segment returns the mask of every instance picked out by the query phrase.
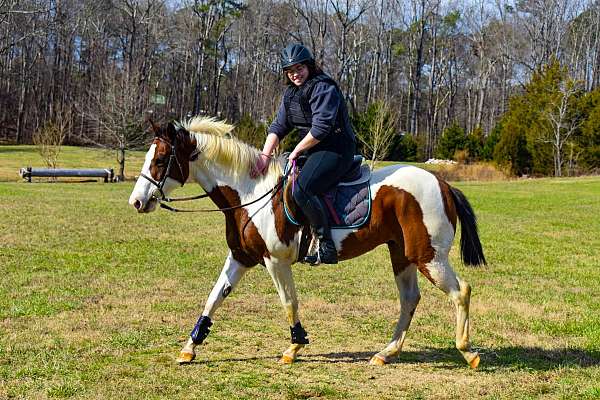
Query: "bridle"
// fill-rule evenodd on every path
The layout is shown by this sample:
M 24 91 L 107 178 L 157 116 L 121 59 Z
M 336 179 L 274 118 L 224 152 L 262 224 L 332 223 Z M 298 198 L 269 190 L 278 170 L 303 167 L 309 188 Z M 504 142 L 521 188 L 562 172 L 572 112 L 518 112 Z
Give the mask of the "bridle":
M 166 140 L 160 137 L 154 138 L 170 146 L 170 153 L 168 162 L 160 181 L 157 181 L 153 178 L 143 173 L 143 172 L 139 175 L 147 180 L 156 187 L 160 194 L 160 199 L 154 193 L 152 197 L 159 201 L 172 201 L 165 194 L 163 190 L 166 180 L 169 176 L 174 160 L 183 178 L 183 170 L 179 161 L 177 157 L 175 149 L 176 147 L 176 135 L 173 144 Z M 180 182 L 182 187 L 184 184 Z
M 172 144 L 161 137 L 154 138 L 170 146 L 170 153 L 168 162 L 160 181 L 158 181 L 142 172 L 140 176 L 147 180 L 156 187 L 160 195 L 160 199 L 155 193 L 151 196 L 159 203 L 160 207 L 169 211 L 190 213 L 195 212 L 223 212 L 238 209 L 256 203 L 272 193 L 271 200 L 283 185 L 283 179 L 279 182 L 271 189 L 253 201 L 235 206 L 222 208 L 210 209 L 197 209 L 191 210 L 174 208 L 164 203 L 195 200 L 209 197 L 208 193 L 188 197 L 172 198 L 166 196 L 163 189 L 172 167 L 174 161 L 179 169 L 181 175 L 183 178 L 183 170 L 176 154 L 176 144 L 177 136 L 175 136 Z M 197 150 L 190 155 L 190 161 L 195 160 L 201 152 Z M 182 187 L 185 184 L 180 182 Z

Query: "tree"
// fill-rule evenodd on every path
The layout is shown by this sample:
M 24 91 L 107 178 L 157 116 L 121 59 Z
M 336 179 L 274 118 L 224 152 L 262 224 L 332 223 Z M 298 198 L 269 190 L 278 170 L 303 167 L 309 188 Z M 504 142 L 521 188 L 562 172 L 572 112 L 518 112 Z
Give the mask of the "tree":
M 466 139 L 464 130 L 455 122 L 443 132 L 437 147 L 437 157 L 444 159 L 453 159 L 455 154 L 457 150 L 464 150 L 466 146 Z
M 552 136 L 552 126 L 547 116 L 549 110 L 554 109 L 561 96 L 560 88 L 567 76 L 566 69 L 561 67 L 557 59 L 535 72 L 525 87 L 525 92 L 511 98 L 508 111 L 504 115 L 502 119 L 502 128 L 499 141 L 494 152 L 494 159 L 500 164 L 509 164 L 509 169 L 517 175 L 532 173 L 547 175 L 555 171 L 553 146 L 547 138 Z
M 38 148 L 40 154 L 46 163 L 47 167 L 52 169 L 56 168 L 58 157 L 59 157 L 64 140 L 70 128 L 70 115 L 67 113 L 59 115 L 54 121 L 47 122 L 44 126 L 34 133 L 33 138 L 33 142 Z
M 495 148 L 499 141 L 502 129 L 502 125 L 500 121 L 492 130 L 489 134 L 485 139 L 482 150 L 481 154 L 481 158 L 484 160 L 489 161 L 493 159 L 494 153 Z
M 243 141 L 256 147 L 262 146 L 264 142 L 267 129 L 268 127 L 261 123 L 257 123 L 253 121 L 250 115 L 245 114 L 241 119 L 236 125 L 234 132 L 235 137 Z
M 418 142 L 415 137 L 409 134 L 405 133 L 406 134 L 396 135 L 394 138 L 391 150 L 388 159 L 395 161 L 404 161 L 413 162 L 418 161 L 418 150 L 419 146 Z
M 466 136 L 464 148 L 468 153 L 468 161 L 476 161 L 481 159 L 484 142 L 483 132 L 481 128 L 477 127 L 470 133 Z
M 577 84 L 573 80 L 563 81 L 558 89 L 558 96 L 551 99 L 548 106 L 543 113 L 543 117 L 550 123 L 550 129 L 542 133 L 540 140 L 545 143 L 552 144 L 554 165 L 554 175 L 558 177 L 562 176 L 562 172 L 564 152 L 565 145 L 580 126 L 581 122 L 577 116 L 571 115 L 573 110 L 573 103 L 580 90 Z
M 89 94 L 92 102 L 86 110 L 86 115 L 97 127 L 101 133 L 100 140 L 90 136 L 84 137 L 87 142 L 103 147 L 107 147 L 117 151 L 117 160 L 119 164 L 119 171 L 116 178 L 121 181 L 125 179 L 126 150 L 138 148 L 144 144 L 147 134 L 144 124 L 147 117 L 137 111 L 143 107 L 139 104 L 145 100 L 138 97 L 136 92 L 137 86 L 137 79 L 131 80 L 124 76 L 118 81 L 111 81 L 109 76 L 104 76 L 103 91 Z
M 585 170 L 600 171 L 600 89 L 596 89 L 586 94 L 579 99 L 578 111 L 581 116 L 581 121 L 580 132 L 569 145 L 568 152 L 568 160 L 571 167 L 577 165 Z
M 364 113 L 356 116 L 354 121 L 356 130 L 355 131 L 357 137 L 361 144 L 366 155 L 371 161 L 371 169 L 374 168 L 376 161 L 385 159 L 389 152 L 393 144 L 393 139 L 396 134 L 395 128 L 396 122 L 396 116 L 385 102 L 378 101 L 371 104 Z

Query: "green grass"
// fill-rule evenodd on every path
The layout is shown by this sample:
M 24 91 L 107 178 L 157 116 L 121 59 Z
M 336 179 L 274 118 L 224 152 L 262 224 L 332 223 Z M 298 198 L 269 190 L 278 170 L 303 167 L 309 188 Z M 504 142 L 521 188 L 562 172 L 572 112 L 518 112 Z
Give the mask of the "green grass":
M 161 211 L 148 215 L 137 215 L 126 203 L 133 183 L 98 184 L 0 182 L 0 398 L 44 399 L 49 398 L 112 399 L 214 398 L 235 399 L 383 398 L 600 399 L 600 307 L 598 300 L 600 253 L 600 177 L 455 184 L 467 194 L 479 218 L 481 236 L 489 266 L 471 269 L 460 265 L 456 248 L 451 252 L 456 271 L 473 286 L 471 331 L 473 344 L 483 353 L 479 370 L 469 370 L 454 347 L 454 307 L 436 288 L 420 277 L 422 299 L 398 361 L 381 369 L 367 365 L 371 355 L 384 347 L 391 335 L 397 314 L 397 294 L 385 248 L 380 248 L 365 256 L 336 266 L 308 267 L 300 264 L 294 267 L 304 324 L 312 340 L 298 363 L 287 367 L 275 363 L 289 341 L 289 327 L 268 273 L 260 266 L 249 272 L 216 315 L 212 332 L 192 365 L 180 367 L 174 361 L 220 271 L 226 252 L 223 217 L 217 214 L 178 215 Z M 0 147 L 0 176 L 18 166 L 26 165 L 31 152 L 9 152 Z M 91 152 L 85 163 L 107 161 L 103 154 Z M 199 193 L 199 187 L 191 184 L 182 189 L 181 194 Z

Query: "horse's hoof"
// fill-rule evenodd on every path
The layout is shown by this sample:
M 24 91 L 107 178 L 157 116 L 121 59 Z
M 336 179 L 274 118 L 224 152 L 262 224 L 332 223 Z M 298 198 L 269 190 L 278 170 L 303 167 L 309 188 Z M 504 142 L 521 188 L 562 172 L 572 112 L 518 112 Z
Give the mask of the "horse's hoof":
M 475 357 L 474 357 L 468 362 L 470 367 L 470 368 L 475 369 L 477 368 L 480 362 L 480 358 L 479 354 L 475 353 Z
M 295 357 L 285 354 L 283 354 L 279 361 L 280 364 L 284 364 L 288 365 L 293 363 L 295 361 Z
M 382 357 L 378 355 L 374 355 L 370 360 L 369 363 L 370 365 L 381 366 L 385 365 L 386 363 L 385 359 Z
M 183 364 L 188 364 L 192 362 L 195 358 L 195 353 L 183 352 L 184 351 L 180 352 L 179 356 L 176 360 L 178 364 L 182 365 Z

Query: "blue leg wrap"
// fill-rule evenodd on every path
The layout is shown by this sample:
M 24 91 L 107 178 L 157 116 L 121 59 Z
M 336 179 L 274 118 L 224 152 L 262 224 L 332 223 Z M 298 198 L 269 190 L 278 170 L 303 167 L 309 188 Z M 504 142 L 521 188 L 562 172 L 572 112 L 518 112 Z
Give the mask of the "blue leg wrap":
M 307 337 L 307 333 L 302 326 L 300 322 L 298 322 L 292 327 L 290 327 L 291 337 L 291 343 L 294 344 L 309 344 L 309 340 Z
M 201 316 L 198 320 L 196 324 L 190 334 L 191 340 L 192 338 L 193 343 L 197 345 L 202 343 L 206 338 L 210 332 L 210 328 L 212 324 L 210 317 L 206 316 Z

